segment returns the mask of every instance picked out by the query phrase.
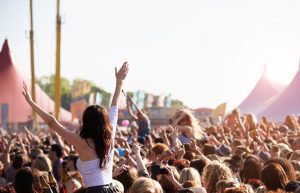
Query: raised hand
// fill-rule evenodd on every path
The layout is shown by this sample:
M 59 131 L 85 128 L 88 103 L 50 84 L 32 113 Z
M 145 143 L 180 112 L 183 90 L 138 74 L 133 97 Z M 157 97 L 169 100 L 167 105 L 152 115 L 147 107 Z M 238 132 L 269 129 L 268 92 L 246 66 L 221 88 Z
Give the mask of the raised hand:
M 124 62 L 122 66 L 118 71 L 116 67 L 115 70 L 115 74 L 117 81 L 122 81 L 126 78 L 129 68 L 129 64 L 126 62 Z
M 139 145 L 135 144 L 132 145 L 132 150 L 135 155 L 140 155 L 140 153 L 141 147 Z
M 26 83 L 26 82 L 23 81 L 23 89 L 22 93 L 28 103 L 32 102 L 32 98 L 30 93 L 29 92 L 28 87 Z

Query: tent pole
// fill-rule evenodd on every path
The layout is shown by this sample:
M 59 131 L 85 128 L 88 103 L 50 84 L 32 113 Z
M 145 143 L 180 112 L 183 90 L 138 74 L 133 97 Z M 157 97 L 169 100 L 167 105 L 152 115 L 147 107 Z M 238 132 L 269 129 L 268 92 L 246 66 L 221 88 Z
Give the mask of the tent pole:
M 60 50 L 61 32 L 61 17 L 59 12 L 60 6 L 60 0 L 57 0 L 57 6 L 56 25 L 56 65 L 55 84 L 55 115 L 56 119 L 59 119 L 59 114 L 61 103 L 61 94 L 60 89 L 61 91 L 60 78 Z
M 32 0 L 30 0 L 30 47 L 31 65 L 31 86 L 32 98 L 35 103 L 36 101 L 35 83 L 35 72 L 34 55 L 34 45 L 33 28 L 33 15 Z M 37 116 L 35 112 L 33 111 L 34 128 L 32 129 L 37 129 Z

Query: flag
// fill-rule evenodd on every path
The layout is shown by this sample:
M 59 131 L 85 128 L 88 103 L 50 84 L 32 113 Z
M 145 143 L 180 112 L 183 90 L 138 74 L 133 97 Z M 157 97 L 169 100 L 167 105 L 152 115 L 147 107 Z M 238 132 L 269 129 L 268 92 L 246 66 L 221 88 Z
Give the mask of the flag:
M 145 92 L 144 91 L 138 90 L 138 91 L 134 93 L 133 100 L 140 109 L 144 108 L 144 107 Z
M 165 105 L 163 106 L 170 108 L 172 103 L 171 94 L 169 94 L 165 99 L 164 103 L 165 101 Z
M 152 94 L 148 94 L 147 97 L 146 102 L 146 106 L 147 108 L 152 107 L 152 105 L 154 100 L 154 96 Z
M 164 107 L 165 103 L 165 98 L 166 98 L 164 94 L 161 94 L 158 99 L 158 103 L 157 106 L 160 107 Z
M 94 95 L 95 97 L 94 93 L 91 93 L 89 97 L 89 105 L 91 105 L 95 104 L 95 99 Z
M 220 116 L 223 117 L 225 115 L 226 107 L 227 103 L 223 103 L 221 104 L 215 108 L 212 112 L 210 116 L 213 118 L 216 118 Z
M 103 98 L 102 94 L 98 92 L 96 94 L 95 104 L 100 105 L 102 104 Z

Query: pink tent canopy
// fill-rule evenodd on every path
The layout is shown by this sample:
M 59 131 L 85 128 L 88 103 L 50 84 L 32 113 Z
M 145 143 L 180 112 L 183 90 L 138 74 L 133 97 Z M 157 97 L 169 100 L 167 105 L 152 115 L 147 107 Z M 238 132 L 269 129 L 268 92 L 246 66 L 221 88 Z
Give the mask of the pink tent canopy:
M 267 67 L 265 66 L 263 73 L 256 85 L 251 92 L 247 97 L 238 107 L 241 111 L 243 113 L 253 113 L 257 115 L 271 104 L 277 97 L 281 92 L 283 89 L 283 87 L 270 81 L 267 76 Z
M 271 119 L 269 120 L 278 121 L 283 121 L 286 115 L 291 114 L 299 115 L 300 111 L 300 66 L 299 64 L 299 69 L 297 73 L 292 81 L 289 85 L 276 99 L 271 105 L 258 115 L 261 116 L 259 117 L 266 116 Z
M 22 83 L 24 80 L 31 84 L 24 77 L 17 69 L 13 62 L 11 57 L 9 45 L 7 40 L 5 40 L 0 55 L 0 104 L 8 104 L 8 121 L 11 123 L 16 123 L 25 122 L 29 120 L 32 115 L 32 111 L 30 107 L 26 102 L 22 94 L 21 95 L 22 87 Z M 42 91 L 40 87 L 36 84 L 36 99 L 37 103 L 45 110 L 54 114 L 54 103 L 46 93 Z M 60 115 L 60 121 L 71 121 L 71 113 L 61 108 Z M 0 121 L 1 124 L 1 118 Z

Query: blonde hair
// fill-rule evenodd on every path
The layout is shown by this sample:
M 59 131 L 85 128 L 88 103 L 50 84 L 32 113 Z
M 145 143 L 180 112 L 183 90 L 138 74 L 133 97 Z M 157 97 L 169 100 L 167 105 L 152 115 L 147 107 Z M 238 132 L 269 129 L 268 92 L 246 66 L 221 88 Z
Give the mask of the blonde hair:
M 156 181 L 150 178 L 142 177 L 135 181 L 136 182 L 132 185 L 131 192 L 129 193 L 163 193 L 163 191 L 161 185 Z
M 204 169 L 202 178 L 204 183 L 205 188 L 207 191 L 207 193 L 212 193 L 216 192 L 216 185 L 219 181 L 223 180 L 227 180 L 232 178 L 232 174 L 231 171 L 226 165 L 216 161 L 213 161 L 209 163 Z
M 197 119 L 196 118 L 192 113 L 190 110 L 186 109 L 184 109 L 180 110 L 177 114 L 178 115 L 183 114 L 187 115 L 179 121 L 179 126 L 180 124 L 180 122 L 184 120 L 188 125 L 186 126 L 190 126 L 192 129 L 193 136 L 197 139 L 199 139 L 203 137 L 203 135 L 201 131 L 201 128 L 199 124 Z
M 48 172 L 52 171 L 52 167 L 50 159 L 45 155 L 43 154 L 39 154 L 36 158 L 33 166 L 34 168 L 39 170 L 40 171 L 44 171 Z
M 182 170 L 180 175 L 179 182 L 180 183 L 182 184 L 188 181 L 194 181 L 196 186 L 194 187 L 201 187 L 201 178 L 199 173 L 196 169 L 189 167 L 191 168 L 186 168 Z
M 250 127 L 249 129 L 251 130 L 256 128 L 257 122 L 258 124 L 256 116 L 252 113 L 246 115 L 246 120 Z

